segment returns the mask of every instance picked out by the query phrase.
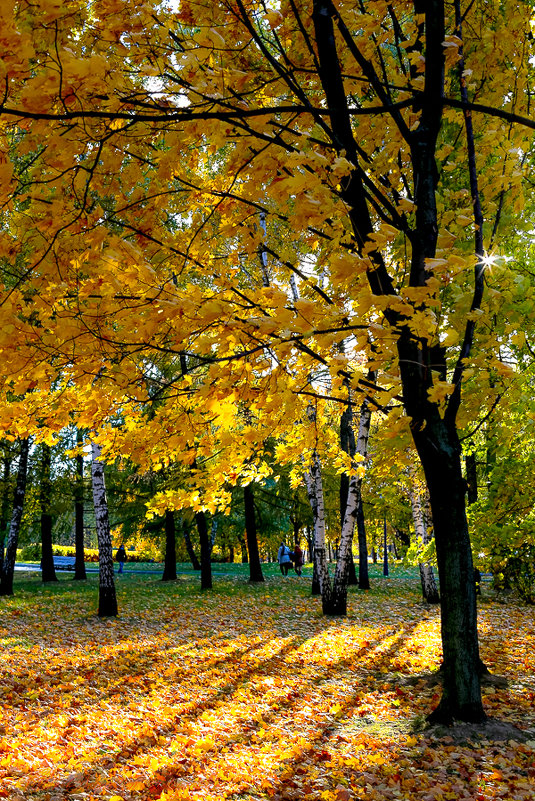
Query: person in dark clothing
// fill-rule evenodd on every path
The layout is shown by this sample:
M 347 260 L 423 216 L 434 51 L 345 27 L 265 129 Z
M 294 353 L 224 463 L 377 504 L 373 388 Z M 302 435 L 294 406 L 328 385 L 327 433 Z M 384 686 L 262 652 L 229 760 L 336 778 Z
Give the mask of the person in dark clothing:
M 125 562 L 127 557 L 125 548 L 122 543 L 117 550 L 115 558 L 119 565 L 118 573 L 121 574 L 123 573 L 124 562 Z
M 298 544 L 296 544 L 293 553 L 293 560 L 296 574 L 301 577 L 302 572 L 301 567 L 302 569 L 303 563 L 303 553 Z

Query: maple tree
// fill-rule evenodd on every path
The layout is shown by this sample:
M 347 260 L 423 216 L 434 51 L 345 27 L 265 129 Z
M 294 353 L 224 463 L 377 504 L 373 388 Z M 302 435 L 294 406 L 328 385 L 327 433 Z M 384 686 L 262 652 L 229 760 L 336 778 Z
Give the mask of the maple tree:
M 204 4 L 184 1 L 176 8 L 73 0 L 68 4 L 3 4 L 2 197 L 4 212 L 0 250 L 5 270 L 1 341 L 7 392 L 1 415 L 3 428 L 25 438 L 40 419 L 57 433 L 76 412 L 77 424 L 95 431 L 105 459 L 119 451 L 148 468 L 177 461 L 190 468 L 190 480 L 170 496 L 154 500 L 155 511 L 189 505 L 198 516 L 226 505 L 231 482 L 251 480 L 270 472 L 262 452 L 267 436 L 279 436 L 278 460 L 312 465 L 315 452 L 346 470 L 352 466 L 335 454 L 338 444 L 328 426 L 334 404 L 346 403 L 347 386 L 381 410 L 402 402 L 430 492 L 441 590 L 445 685 L 437 718 L 482 719 L 476 615 L 458 428 L 479 416 L 482 396 L 490 399 L 511 372 L 500 356 L 510 333 L 493 323 L 508 307 L 498 290 L 484 294 L 485 276 L 497 235 L 524 203 L 523 164 L 531 142 L 529 111 L 529 8 L 516 2 L 455 4 L 375 1 L 361 7 L 344 2 L 289 0 L 270 6 L 250 0 Z M 171 391 L 151 420 L 143 412 L 146 382 L 161 354 L 188 357 L 188 368 L 160 381 Z M 320 426 L 306 423 L 311 396 Z M 109 422 L 120 412 L 126 425 L 117 433 Z

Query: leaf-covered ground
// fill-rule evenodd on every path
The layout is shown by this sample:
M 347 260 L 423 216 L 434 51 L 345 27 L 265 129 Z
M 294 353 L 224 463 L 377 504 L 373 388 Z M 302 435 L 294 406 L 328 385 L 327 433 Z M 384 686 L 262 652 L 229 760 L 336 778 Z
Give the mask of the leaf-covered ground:
M 267 799 L 440 801 L 444 799 L 533 799 L 535 783 L 535 617 L 534 608 L 498 604 L 486 597 L 480 605 L 481 656 L 494 673 L 506 676 L 510 685 L 485 687 L 485 704 L 489 715 L 528 731 L 528 742 L 494 740 L 483 731 L 463 740 L 449 731 L 426 733 L 418 728 L 439 697 L 439 688 L 417 677 L 436 668 L 440 659 L 438 610 L 421 605 L 417 581 L 399 571 L 389 580 L 374 575 L 371 593 L 351 593 L 348 619 L 324 619 L 317 598 L 310 598 L 308 578 L 270 576 L 265 585 L 252 587 L 241 578 L 219 577 L 213 592 L 200 595 L 197 578 L 181 577 L 176 583 L 164 584 L 155 576 L 122 576 L 118 587 L 120 619 L 101 621 L 96 616 L 96 578 L 81 587 L 63 575 L 58 585 L 42 587 L 38 573 L 18 581 L 15 598 L 1 599 L 0 626 L 3 666 L 0 681 L 0 798 L 35 800 L 150 799 L 256 800 Z

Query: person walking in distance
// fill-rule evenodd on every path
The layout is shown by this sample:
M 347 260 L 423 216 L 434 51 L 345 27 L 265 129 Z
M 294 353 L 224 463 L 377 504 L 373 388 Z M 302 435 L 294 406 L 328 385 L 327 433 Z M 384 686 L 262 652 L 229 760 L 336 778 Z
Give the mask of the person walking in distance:
M 290 556 L 290 549 L 281 541 L 277 556 L 282 576 L 288 576 L 288 571 L 292 566 L 292 562 Z
M 298 543 L 297 543 L 294 549 L 293 554 L 293 560 L 296 574 L 300 577 L 302 573 L 303 559 L 303 553 Z
M 117 550 L 115 558 L 119 565 L 118 573 L 121 574 L 123 573 L 124 562 L 126 561 L 126 551 L 124 545 L 125 544 L 121 544 Z

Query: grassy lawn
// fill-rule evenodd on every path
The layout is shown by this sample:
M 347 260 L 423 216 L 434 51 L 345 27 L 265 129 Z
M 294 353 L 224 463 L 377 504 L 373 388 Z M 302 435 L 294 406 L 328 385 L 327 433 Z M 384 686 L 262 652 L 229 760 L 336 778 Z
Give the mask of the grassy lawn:
M 371 567 L 372 591 L 350 590 L 349 615 L 344 619 L 324 619 L 318 598 L 310 598 L 310 576 L 281 578 L 276 565 L 265 565 L 266 583 L 249 586 L 247 565 L 214 565 L 214 590 L 202 594 L 198 576 L 191 568 L 174 583 L 162 583 L 158 574 L 135 573 L 143 567 L 127 563 L 126 574 L 116 579 L 120 616 L 115 620 L 99 620 L 96 615 L 98 577 L 94 573 L 83 584 L 60 572 L 59 583 L 43 586 L 38 573 L 16 573 L 14 598 L 1 598 L 0 635 L 4 666 L 0 678 L 0 798 L 40 801 L 110 799 L 200 799 L 340 801 L 375 798 L 425 801 L 455 799 L 533 799 L 535 742 L 493 741 L 483 733 L 460 742 L 448 732 L 422 732 L 424 717 L 438 700 L 440 690 L 423 676 L 440 664 L 439 610 L 422 604 L 416 572 L 395 567 L 389 580 L 382 577 L 380 567 Z M 480 605 L 481 655 L 493 672 L 507 677 L 510 685 L 485 687 L 485 706 L 490 716 L 535 732 L 535 617 L 533 608 L 498 604 L 487 595 Z

